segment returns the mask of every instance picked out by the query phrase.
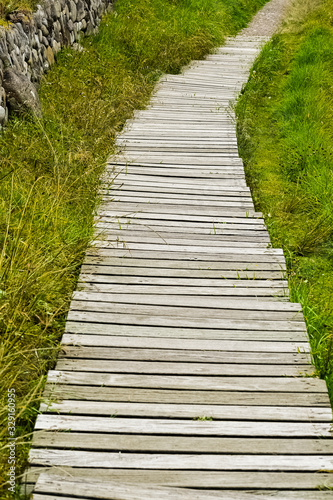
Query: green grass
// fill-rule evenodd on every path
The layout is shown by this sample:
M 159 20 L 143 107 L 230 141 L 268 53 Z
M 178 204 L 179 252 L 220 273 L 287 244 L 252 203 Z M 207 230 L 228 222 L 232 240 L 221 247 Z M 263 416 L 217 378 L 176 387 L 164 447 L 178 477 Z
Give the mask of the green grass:
M 242 156 L 245 162 L 247 179 L 251 186 L 257 208 L 263 211 L 275 247 L 283 247 L 287 259 L 291 299 L 302 304 L 310 338 L 316 373 L 327 381 L 331 398 L 333 402 L 333 165 L 333 29 L 332 20 L 333 0 L 325 0 L 314 10 L 310 2 L 296 3 L 282 32 L 274 37 L 265 47 L 254 65 L 251 76 L 237 105 L 238 131 Z
M 135 109 L 145 106 L 157 80 L 163 72 L 176 73 L 192 59 L 201 57 L 223 41 L 225 35 L 235 33 L 266 0 L 118 0 L 115 10 L 104 19 L 99 34 L 92 39 L 83 40 L 84 51 L 80 53 L 68 49 L 59 55 L 57 64 L 42 82 L 40 93 L 44 117 L 41 122 L 28 116 L 12 120 L 0 140 L 0 325 L 1 332 L 0 365 L 1 388 L 0 421 L 7 423 L 7 389 L 13 387 L 16 391 L 17 460 L 15 473 L 20 474 L 25 464 L 28 447 L 27 442 L 37 414 L 46 372 L 54 364 L 69 305 L 85 250 L 93 235 L 93 215 L 98 203 L 99 178 L 108 155 L 114 151 L 114 138 Z M 7 425 L 1 429 L 1 477 L 8 470 Z

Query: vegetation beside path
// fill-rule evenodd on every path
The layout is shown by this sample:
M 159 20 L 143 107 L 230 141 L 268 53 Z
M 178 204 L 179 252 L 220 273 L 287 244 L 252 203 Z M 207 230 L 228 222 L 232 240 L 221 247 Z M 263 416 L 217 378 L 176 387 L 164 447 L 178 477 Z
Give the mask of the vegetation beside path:
M 28 117 L 12 120 L 4 134 L 0 136 L 0 326 L 1 333 L 0 364 L 1 394 L 0 404 L 1 438 L 2 442 L 0 477 L 4 483 L 8 470 L 7 389 L 16 389 L 16 475 L 22 472 L 27 455 L 29 434 L 33 429 L 46 372 L 54 363 L 69 304 L 85 249 L 92 237 L 94 210 L 98 201 L 98 183 L 106 158 L 113 150 L 115 136 L 136 108 L 144 107 L 157 80 L 163 72 L 176 73 L 192 59 L 201 58 L 215 46 L 221 44 L 225 35 L 235 34 L 266 0 L 139 0 L 117 0 L 114 12 L 103 19 L 98 36 L 82 41 L 83 52 L 67 50 L 58 56 L 58 63 L 41 83 L 40 94 L 44 116 L 43 121 L 34 121 Z M 1 498 L 9 495 L 5 486 Z
M 251 76 L 237 105 L 238 126 L 241 154 L 245 162 L 247 178 L 253 192 L 256 208 L 263 211 L 274 247 L 283 247 L 287 258 L 291 299 L 302 304 L 308 328 L 317 375 L 327 379 L 331 400 L 333 400 L 333 139 L 333 0 L 324 0 L 315 6 L 312 0 L 296 1 L 291 9 L 283 30 L 266 45 L 253 67 Z

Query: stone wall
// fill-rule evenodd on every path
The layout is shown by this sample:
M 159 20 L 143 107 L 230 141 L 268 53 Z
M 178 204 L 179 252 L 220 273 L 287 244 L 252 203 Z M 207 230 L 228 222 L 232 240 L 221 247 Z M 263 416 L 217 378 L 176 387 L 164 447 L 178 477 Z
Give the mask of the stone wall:
M 26 87 L 31 91 L 30 82 L 37 83 L 44 72 L 54 63 L 56 54 L 63 47 L 72 45 L 80 50 L 79 38 L 96 32 L 102 15 L 105 11 L 111 9 L 113 0 L 46 0 L 43 4 L 37 6 L 37 10 L 33 13 L 18 11 L 10 15 L 10 25 L 6 27 L 0 27 L 0 127 L 5 125 L 8 119 L 8 107 L 10 107 L 10 92 L 5 78 L 9 79 L 9 75 L 27 82 Z

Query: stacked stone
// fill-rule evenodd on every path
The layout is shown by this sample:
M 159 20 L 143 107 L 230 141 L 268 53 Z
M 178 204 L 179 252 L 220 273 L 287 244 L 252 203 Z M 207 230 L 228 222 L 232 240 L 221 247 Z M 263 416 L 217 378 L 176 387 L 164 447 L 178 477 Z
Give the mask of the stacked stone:
M 81 37 L 94 33 L 98 30 L 101 16 L 105 11 L 111 8 L 113 0 L 49 0 L 38 6 L 35 13 L 29 13 L 25 11 L 17 11 L 10 15 L 10 23 L 8 27 L 0 27 L 0 127 L 5 125 L 8 119 L 8 98 L 9 91 L 6 87 L 6 75 L 10 72 L 5 70 L 11 67 L 11 73 L 15 72 L 19 77 L 28 79 L 30 82 L 37 83 L 42 75 L 54 63 L 56 54 L 65 46 L 73 46 L 80 49 L 79 41 Z

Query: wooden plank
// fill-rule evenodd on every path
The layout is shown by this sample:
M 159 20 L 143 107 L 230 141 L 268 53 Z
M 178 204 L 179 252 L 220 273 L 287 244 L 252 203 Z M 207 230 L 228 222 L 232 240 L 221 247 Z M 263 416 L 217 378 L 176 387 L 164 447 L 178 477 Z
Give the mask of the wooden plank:
M 150 229 L 143 226 L 130 225 L 126 228 L 120 229 L 115 226 L 103 229 L 97 237 L 105 241 L 122 242 L 131 241 L 150 242 L 163 241 L 172 244 L 183 244 L 188 245 L 195 244 L 199 246 L 203 245 L 216 246 L 228 246 L 232 247 L 238 245 L 241 247 L 260 247 L 267 248 L 269 241 L 267 238 L 259 235 L 253 236 L 226 235 L 217 233 L 213 234 L 187 233 L 184 232 L 181 239 L 179 233 L 173 231 L 171 227 L 169 231 L 163 230 L 159 231 L 152 228 Z
M 299 392 L 287 393 L 280 392 L 277 399 L 277 392 L 260 392 L 208 391 L 201 391 L 157 389 L 129 388 L 99 387 L 97 392 L 95 386 L 89 386 L 53 384 L 47 384 L 45 390 L 45 397 L 64 399 L 74 399 L 94 401 L 147 402 L 153 403 L 192 404 L 254 405 L 255 406 L 261 405 L 282 406 L 292 407 L 296 406 L 307 407 L 330 407 L 330 402 L 327 393 L 321 393 Z
M 68 414 L 107 416 L 113 415 L 117 417 L 130 416 L 141 417 L 176 418 L 196 419 L 203 418 L 218 420 L 273 421 L 310 422 L 332 422 L 332 410 L 328 408 L 302 408 L 294 407 L 230 405 L 164 404 L 104 402 L 78 401 L 66 400 L 61 402 L 49 402 L 41 404 L 40 411 L 47 413 Z M 326 451 L 333 450 L 333 440 L 316 440 L 316 454 L 321 454 L 321 443 Z M 290 453 L 287 447 L 281 446 L 278 451 L 286 454 Z M 303 452 L 308 448 L 307 441 L 302 441 Z M 267 453 L 272 454 L 272 450 L 266 444 L 265 449 Z M 240 442 L 239 438 L 231 438 L 230 443 Z M 238 449 L 244 451 L 243 444 L 239 444 Z M 206 448 L 205 452 L 213 452 L 213 449 Z M 247 453 L 255 453 L 249 447 Z M 144 436 L 142 436 L 142 443 L 144 446 Z M 294 447 L 298 448 L 296 443 L 292 443 Z M 220 448 L 219 452 L 227 452 Z M 194 446 L 191 451 L 196 451 Z M 272 439 L 270 444 L 274 445 Z M 235 453 L 238 448 L 234 448 Z
M 212 363 L 196 363 L 192 361 L 188 363 L 173 362 L 157 360 L 158 361 L 100 360 L 96 364 L 96 360 L 68 359 L 59 359 L 55 368 L 60 371 L 82 371 L 110 373 L 122 373 L 172 375 L 239 376 L 250 376 L 254 373 L 259 377 L 273 376 L 277 377 L 286 376 L 304 376 L 313 374 L 314 370 L 310 365 L 291 365 L 287 364 L 275 365 L 258 364 Z
M 187 390 L 231 391 L 242 392 L 248 392 L 252 391 L 261 392 L 318 392 L 327 393 L 326 383 L 322 380 L 314 378 L 274 377 L 243 377 L 235 376 L 231 377 L 215 376 L 191 376 L 179 375 L 175 376 L 171 375 L 141 375 L 87 372 L 74 372 L 68 371 L 50 370 L 47 379 L 48 383 L 53 383 L 115 387 L 145 388 Z
M 37 418 L 35 427 L 37 430 L 97 432 L 137 434 L 181 435 L 216 436 L 283 437 L 302 437 L 331 438 L 330 422 L 277 422 L 267 421 L 264 426 L 262 422 L 225 420 L 221 421 L 199 420 L 195 421 L 187 420 L 143 418 L 122 418 L 98 417 L 67 415 L 40 414 Z M 294 463 L 294 470 L 303 470 L 292 456 L 290 461 Z M 331 470 L 332 463 L 327 463 L 321 467 L 317 463 L 317 470 L 324 468 Z M 223 467 L 227 471 L 227 464 L 216 466 L 219 457 L 215 455 L 216 463 L 214 467 L 218 468 Z M 229 458 L 229 467 L 233 468 L 233 461 Z M 30 451 L 30 463 L 39 463 L 32 459 Z M 190 469 L 194 467 L 188 463 L 186 468 Z M 180 462 L 186 463 L 184 456 Z M 205 468 L 199 463 L 199 469 Z M 69 463 L 61 465 L 75 465 Z M 145 468 L 142 463 L 141 469 Z M 81 465 L 76 463 L 77 467 Z M 256 469 L 255 465 L 252 470 Z
M 89 271 L 96 268 L 100 269 L 101 274 L 106 273 L 115 263 L 114 272 L 114 278 L 116 283 L 140 284 L 140 278 L 145 279 L 151 278 L 153 283 L 153 278 L 157 279 L 162 278 L 188 278 L 192 276 L 196 279 L 206 279 L 224 280 L 235 279 L 254 280 L 258 279 L 277 280 L 283 279 L 284 275 L 277 265 L 264 263 L 261 265 L 255 263 L 253 267 L 248 263 L 241 263 L 236 268 L 228 262 L 219 263 L 225 266 L 224 269 L 216 269 L 214 265 L 219 262 L 212 262 L 212 268 L 208 269 L 205 262 L 187 261 L 182 262 L 170 260 L 170 273 L 167 272 L 167 266 L 163 267 L 165 261 L 161 260 L 152 261 L 152 268 L 145 267 L 145 259 L 127 259 L 107 257 L 103 258 L 91 256 L 86 256 L 82 269 Z M 142 260 L 143 264 L 141 268 L 139 262 Z M 126 273 L 126 268 L 128 271 L 128 277 Z M 257 269 L 250 268 L 256 267 Z M 234 269 L 229 268 L 234 267 Z
M 145 168 L 134 166 L 128 166 L 124 169 L 115 169 L 114 167 L 110 169 L 112 173 L 115 172 L 119 178 L 123 179 L 123 175 L 142 175 L 175 178 L 190 178 L 191 182 L 198 179 L 219 179 L 219 181 L 225 181 L 225 179 L 230 179 L 232 183 L 245 180 L 245 173 L 240 169 L 234 169 L 229 172 L 227 170 L 214 167 L 197 169 L 183 168 L 170 168 L 166 166 Z M 181 150 L 186 152 L 186 147 Z M 127 151 L 132 148 L 127 147 Z M 189 147 L 188 152 L 192 149 Z M 204 149 L 199 150 L 204 152 Z
M 282 252 L 278 252 L 277 249 L 267 248 L 266 244 L 259 246 L 254 246 L 248 243 L 240 244 L 236 244 L 232 247 L 230 243 L 220 245 L 217 241 L 215 245 L 203 244 L 205 243 L 195 245 L 195 243 L 191 242 L 186 243 L 186 239 L 183 245 L 174 244 L 170 241 L 165 241 L 160 238 L 152 239 L 152 241 L 142 242 L 141 244 L 140 238 L 134 238 L 134 241 L 127 240 L 125 234 L 124 236 L 125 240 L 119 242 L 121 247 L 124 245 L 126 249 L 131 249 L 157 251 L 167 248 L 169 252 L 203 253 L 210 254 L 226 254 L 260 256 L 262 255 L 274 257 L 279 256 L 281 261 L 284 258 Z M 117 249 L 117 241 L 114 242 L 103 239 L 94 239 L 94 247 L 99 248 L 106 248 Z
M 176 452 L 217 453 L 231 453 L 240 452 L 248 454 L 280 454 L 282 449 L 285 455 L 294 455 L 301 454 L 310 455 L 327 454 L 332 456 L 333 448 L 332 439 L 314 438 L 270 438 L 228 437 L 222 438 L 216 437 L 139 435 L 131 434 L 105 434 L 73 432 L 69 433 L 46 431 L 35 431 L 33 439 L 33 447 L 39 447 L 72 449 L 74 443 L 77 450 L 96 450 L 150 452 Z
M 270 490 L 279 489 L 283 491 L 287 489 L 294 490 L 298 487 L 302 492 L 307 489 L 313 490 L 318 494 L 318 486 L 333 487 L 333 478 L 331 473 L 314 473 L 290 472 L 287 474 L 282 474 L 278 472 L 232 472 L 225 471 L 221 472 L 207 471 L 157 471 L 152 470 L 148 471 L 140 470 L 119 469 L 115 470 L 107 469 L 97 469 L 86 467 L 80 467 L 76 468 L 64 466 L 61 472 L 72 478 L 85 476 L 84 477 L 88 478 L 129 482 L 147 485 L 147 484 L 199 488 L 232 488 L 240 484 L 244 490 L 258 488 L 262 490 L 266 488 Z M 37 477 L 40 473 L 41 467 L 32 467 L 28 472 L 26 479 L 29 482 L 36 481 Z M 48 469 L 48 473 L 52 473 L 59 474 L 59 469 Z
M 267 300 L 275 300 L 278 296 L 282 298 L 286 297 L 286 291 L 278 287 L 275 289 L 272 287 L 268 288 L 240 287 L 219 287 L 189 286 L 171 286 L 163 285 L 159 286 L 143 285 L 121 285 L 105 283 L 99 283 L 98 279 L 91 282 L 88 277 L 84 282 L 80 281 L 77 288 L 81 291 L 96 292 L 111 294 L 143 294 L 188 296 L 194 295 L 198 297 L 210 296 L 211 297 L 217 296 L 222 297 L 263 297 Z
M 136 232 L 132 233 L 129 229 L 125 231 L 120 231 L 116 235 L 112 230 L 111 234 L 103 234 L 94 241 L 99 242 L 110 242 L 114 245 L 120 245 L 133 243 L 136 244 L 149 244 L 150 246 L 153 244 L 166 244 L 170 246 L 181 246 L 186 248 L 187 246 L 196 247 L 201 251 L 207 247 L 213 248 L 214 247 L 221 247 L 245 249 L 245 251 L 251 248 L 257 248 L 267 250 L 268 246 L 267 241 L 262 241 L 264 242 L 250 240 L 244 241 L 238 241 L 236 236 L 233 240 L 225 241 L 222 236 L 216 235 L 205 236 L 205 239 L 200 240 L 195 237 L 185 236 L 182 238 L 175 236 L 164 236 L 163 233 L 157 233 L 152 232 L 146 236 Z M 171 233 L 164 233 L 166 235 Z
M 161 199 L 165 198 L 166 199 L 172 198 L 172 199 L 193 201 L 193 193 L 187 193 L 187 190 L 181 189 L 177 190 L 173 190 L 166 188 L 157 188 L 156 190 L 138 186 L 134 186 L 127 184 L 120 189 L 119 190 L 117 184 L 113 185 L 109 188 L 101 188 L 100 192 L 104 194 L 115 195 L 122 195 L 138 197 L 139 196 L 149 196 Z M 245 203 L 252 204 L 252 199 L 248 196 L 246 196 L 246 192 L 234 193 L 227 192 L 219 196 L 202 193 L 201 195 L 197 194 L 195 198 L 197 202 L 200 201 L 208 202 L 208 201 L 236 203 L 242 202 Z
M 250 313 L 262 311 L 266 313 L 281 312 L 281 320 L 285 319 L 284 315 L 290 313 L 290 319 L 298 319 L 298 315 L 302 315 L 302 309 L 301 304 L 279 301 L 267 301 L 263 299 L 235 297 L 230 298 L 220 297 L 200 297 L 183 295 L 179 296 L 167 295 L 157 296 L 154 294 L 148 294 L 137 296 L 137 294 L 130 294 L 104 293 L 81 291 L 75 291 L 73 297 L 74 309 L 81 304 L 82 301 L 89 302 L 105 302 L 109 304 L 118 303 L 124 303 L 167 306 L 180 306 L 186 315 L 185 309 L 192 307 L 196 308 L 195 315 L 199 312 L 204 313 L 204 308 L 215 309 L 211 313 L 213 318 L 218 309 L 224 310 L 251 311 Z M 104 306 L 100 305 L 102 312 Z
M 58 476 L 47 473 L 43 473 L 38 479 L 33 499 L 42 500 L 51 496 L 45 496 L 44 492 L 52 494 L 60 494 L 62 499 L 66 494 L 78 496 L 85 498 L 129 500 L 139 500 L 153 498 L 156 500 L 180 500 L 223 499 L 231 500 L 236 498 L 239 500 L 244 500 L 257 497 L 258 495 L 246 492 L 224 491 L 218 491 L 212 492 L 165 487 L 134 485 L 123 483 L 108 481 L 99 481 L 95 479 L 89 479 L 83 476 L 76 479 L 70 476 Z M 314 492 L 304 492 L 303 500 L 315 499 Z M 294 492 L 284 492 L 285 497 L 279 496 L 277 498 L 297 498 Z M 267 497 L 264 493 L 259 497 L 264 500 L 272 496 L 268 493 Z M 317 498 L 327 498 L 324 491 L 324 496 L 319 495 Z
M 68 320 L 75 321 L 97 323 L 110 323 L 122 325 L 132 325 L 168 327 L 199 328 L 217 329 L 222 328 L 228 330 L 232 329 L 245 331 L 248 330 L 254 331 L 259 330 L 287 331 L 289 329 L 293 331 L 304 331 L 306 327 L 304 321 L 284 321 L 252 320 L 250 324 L 248 320 L 238 320 L 227 318 L 223 318 L 223 323 L 220 318 L 207 318 L 179 316 L 155 315 L 152 317 L 148 311 L 147 314 L 129 314 L 125 311 L 122 313 L 115 313 L 95 311 L 77 311 L 70 309 L 68 316 Z M 304 345 L 296 344 L 294 350 L 303 349 Z M 275 349 L 276 345 L 272 345 L 272 349 Z M 85 341 L 89 341 L 86 336 Z M 107 341 L 111 341 L 110 336 Z
M 221 262 L 233 262 L 233 269 L 240 270 L 248 268 L 247 264 L 252 263 L 260 269 L 262 263 L 277 263 L 281 271 L 285 269 L 285 263 L 284 256 L 279 254 L 269 253 L 256 254 L 252 253 L 237 253 L 237 259 L 235 262 L 235 257 L 233 253 L 226 253 L 222 252 L 218 253 L 199 252 L 175 250 L 174 251 L 162 250 L 145 250 L 135 249 L 131 250 L 115 248 L 97 248 L 91 247 L 87 249 L 87 256 L 92 257 L 102 257 L 104 262 L 108 264 L 107 257 L 127 259 L 145 259 L 153 261 L 158 260 L 177 260 L 182 261 L 183 266 L 185 260 L 195 260 L 199 262 L 216 261 Z
M 195 233 L 200 232 L 213 235 L 219 234 L 228 235 L 244 235 L 254 237 L 267 236 L 267 232 L 263 224 L 255 225 L 249 225 L 241 223 L 238 223 L 236 218 L 233 223 L 225 222 L 214 222 L 210 223 L 189 221 L 173 220 L 151 220 L 147 225 L 147 221 L 134 218 L 125 217 L 124 218 L 118 217 L 101 220 L 101 218 L 96 217 L 95 220 L 96 227 L 107 228 L 111 228 L 116 227 L 120 230 L 128 227 L 133 228 L 140 228 L 141 225 L 146 230 L 157 230 L 171 232 L 180 231 L 181 227 L 183 227 L 184 233 L 189 231 Z
M 246 225 L 245 229 L 252 228 L 255 230 L 264 230 L 265 228 L 263 221 L 260 217 L 246 217 L 246 212 L 241 216 L 234 215 L 229 217 L 227 216 L 218 216 L 214 217 L 209 215 L 196 216 L 188 214 L 166 214 L 150 212 L 130 212 L 126 210 L 123 211 L 119 209 L 117 211 L 113 210 L 103 210 L 99 211 L 97 216 L 100 218 L 107 217 L 112 217 L 114 222 L 123 217 L 128 218 L 130 214 L 132 219 L 141 218 L 152 220 L 158 219 L 160 225 L 163 225 L 162 220 L 173 221 L 191 222 L 201 224 L 203 223 L 210 224 L 213 230 L 215 224 L 242 224 Z
M 211 339 L 220 340 L 230 340 L 237 341 L 237 340 L 277 342 L 308 342 L 308 337 L 305 331 L 269 331 L 214 329 L 182 328 L 169 328 L 164 326 L 160 327 L 142 326 L 121 325 L 79 322 L 68 321 L 66 325 L 66 333 L 94 334 L 103 335 L 125 336 L 138 337 L 161 337 L 185 339 L 198 339 L 207 340 Z M 214 349 L 214 353 L 220 352 Z M 303 356 L 300 352 L 296 354 Z M 168 351 L 175 351 L 173 348 Z M 248 352 L 249 357 L 252 352 Z M 234 354 L 238 355 L 239 351 Z
M 87 466 L 97 468 L 126 468 L 184 470 L 233 470 L 256 471 L 301 471 L 314 472 L 331 470 L 333 466 L 333 457 L 311 455 L 311 456 L 300 455 L 293 457 L 282 455 L 269 456 L 253 455 L 202 455 L 199 460 L 197 455 L 165 454 L 152 454 L 100 452 L 61 450 L 54 450 L 32 449 L 29 454 L 30 464 L 40 464 L 60 466 L 67 465 L 77 467 Z
M 253 300 L 253 310 L 250 305 L 246 308 L 239 305 L 232 309 L 222 309 L 196 306 L 196 297 L 192 297 L 188 297 L 188 301 L 193 298 L 193 306 L 186 306 L 172 304 L 172 298 L 177 299 L 185 300 L 185 297 L 171 296 L 170 301 L 171 305 L 165 305 L 161 304 L 161 296 L 156 296 L 155 304 L 152 305 L 144 303 L 146 296 L 133 296 L 133 302 L 130 302 L 130 298 L 122 298 L 123 302 L 111 302 L 112 296 L 106 302 L 95 300 L 89 300 L 88 296 L 88 292 L 74 292 L 77 294 L 84 295 L 88 300 L 81 300 L 73 299 L 71 303 L 71 310 L 74 313 L 79 311 L 86 312 L 98 312 L 102 314 L 114 313 L 123 314 L 127 316 L 133 315 L 168 316 L 175 319 L 188 318 L 196 319 L 197 318 L 240 320 L 247 321 L 251 320 L 285 322 L 289 321 L 297 323 L 304 321 L 301 311 L 266 310 L 256 309 L 256 300 Z M 266 303 L 275 306 L 275 304 L 285 305 L 289 305 L 289 303 L 272 301 Z M 99 294 L 101 300 L 105 294 Z M 224 300 L 224 297 L 216 301 Z M 89 295 L 94 295 L 92 291 Z M 138 303 L 142 299 L 143 302 Z
M 184 361 L 201 363 L 252 364 L 259 365 L 263 364 L 286 365 L 294 365 L 301 366 L 309 364 L 309 356 L 305 354 L 295 353 L 246 352 L 210 351 L 170 349 L 144 348 L 116 348 L 73 346 L 66 345 L 61 347 L 63 354 L 59 356 L 61 360 L 66 355 L 66 359 L 73 358 L 83 359 L 118 359 L 142 361 L 155 361 L 184 362 Z M 137 350 L 137 356 L 134 355 Z
M 127 277 L 119 276 L 116 273 L 112 274 L 114 268 L 106 266 L 94 266 L 84 265 L 83 270 L 92 272 L 81 272 L 79 280 L 83 283 L 113 284 L 116 290 L 115 284 L 125 284 L 135 286 L 149 285 L 154 286 L 159 289 L 164 285 L 169 287 L 172 286 L 179 288 L 188 288 L 195 287 L 200 294 L 201 288 L 208 287 L 212 289 L 221 288 L 227 289 L 229 288 L 236 289 L 238 288 L 251 290 L 252 288 L 256 290 L 264 288 L 268 290 L 272 293 L 276 293 L 280 289 L 287 293 L 288 282 L 284 280 L 240 279 L 225 279 L 219 276 L 215 278 L 170 277 L 149 277 L 141 276 L 138 278 L 129 276 L 127 281 Z M 108 270 L 110 274 L 106 274 Z
M 226 153 L 218 152 L 209 154 L 205 152 L 198 152 L 196 156 L 190 155 L 189 151 L 180 152 L 173 154 L 166 152 L 150 152 L 131 149 L 131 151 L 127 151 L 125 157 L 120 160 L 129 165 L 134 163 L 139 165 L 143 162 L 158 163 L 166 162 L 167 164 L 188 165 L 197 165 L 214 167 L 215 166 L 228 165 L 232 164 L 237 165 L 242 165 L 236 154 L 233 157 L 230 152 Z M 246 187 L 245 180 L 232 180 L 224 181 L 221 179 L 217 181 L 217 186 L 229 186 L 229 190 L 235 190 L 240 187 Z M 181 187 L 186 184 L 198 186 L 201 181 L 198 179 L 182 179 L 180 175 L 172 181 L 177 183 Z M 149 180 L 155 181 L 159 180 L 163 182 L 162 175 L 147 175 L 144 176 Z M 127 174 L 133 180 L 140 180 L 144 173 Z M 123 174 L 119 173 L 117 177 L 124 180 Z M 207 188 L 210 181 L 208 180 L 204 182 Z
M 173 338 L 172 345 L 173 350 L 191 351 L 195 350 L 232 352 L 279 353 L 290 353 L 309 352 L 309 346 L 308 342 L 274 342 L 270 341 L 257 342 L 257 341 L 206 339 L 178 338 Z M 140 349 L 170 349 L 170 338 L 166 337 L 140 337 L 116 335 L 85 335 L 64 333 L 63 338 L 63 344 L 82 345 L 100 347 L 130 347 Z
M 200 205 L 207 207 L 228 207 L 232 208 L 254 210 L 252 202 L 230 201 L 206 201 L 200 200 Z M 142 203 L 147 203 L 147 196 L 139 197 L 141 196 L 127 196 L 123 195 L 123 191 L 121 191 L 117 193 L 112 192 L 109 194 L 103 196 L 102 200 L 109 203 L 112 202 L 117 203 L 121 202 Z M 198 206 L 198 200 L 178 199 L 173 197 L 171 200 L 169 196 L 169 200 L 175 205 Z M 155 204 L 161 204 L 165 203 L 165 198 L 161 198 L 149 196 L 150 203 Z
M 172 499 L 176 500 L 187 499 L 222 499 L 231 500 L 237 498 L 237 500 L 251 500 L 258 498 L 256 493 L 240 493 L 230 490 L 223 492 L 216 493 L 213 497 L 210 489 L 209 493 L 205 490 L 198 493 L 197 490 L 190 490 L 196 493 L 186 492 L 189 490 L 179 489 L 183 492 L 181 497 L 176 492 L 168 493 L 161 493 L 158 491 L 154 497 L 160 499 Z M 147 495 L 147 488 L 145 488 L 142 494 L 141 489 L 134 485 L 130 490 L 127 486 L 123 486 L 120 491 L 117 487 L 116 498 L 112 493 L 110 497 L 110 492 L 115 490 L 108 490 L 108 496 L 101 497 L 99 496 L 93 498 L 98 498 L 118 500 L 137 500 L 143 498 L 140 494 Z M 314 500 L 328 498 L 330 494 L 329 491 L 318 491 L 318 493 L 308 492 L 307 490 L 302 497 L 302 500 Z M 284 499 L 299 499 L 298 492 L 288 492 L 286 493 L 276 492 L 273 498 Z M 32 500 L 51 500 L 55 497 L 46 493 L 35 493 L 32 498 Z M 271 499 L 273 495 L 269 494 L 265 495 L 261 494 L 260 498 L 263 500 Z M 61 500 L 72 500 L 77 497 L 61 495 Z M 155 487 L 148 490 L 149 494 L 155 494 L 157 488 Z M 31 490 L 28 494 L 32 494 Z M 87 498 L 89 497 L 79 497 L 82 498 Z M 89 498 L 91 500 L 91 495 Z
M 252 272 L 267 272 L 266 278 L 269 273 L 281 279 L 282 275 L 281 267 L 279 263 L 268 263 L 264 262 L 244 263 L 238 261 L 232 262 L 219 261 L 212 262 L 208 260 L 199 262 L 191 261 L 167 260 L 159 259 L 151 260 L 142 258 L 138 259 L 133 258 L 125 259 L 116 257 L 107 259 L 101 264 L 91 264 L 87 261 L 93 261 L 98 260 L 87 257 L 82 269 L 86 270 L 95 269 L 101 269 L 103 274 L 110 273 L 113 268 L 113 274 L 136 276 L 167 276 L 202 278 L 212 278 L 223 279 L 230 270 L 237 280 L 237 272 L 241 273 L 245 280 L 254 280 Z M 250 277 L 245 277 L 248 272 Z M 274 273 L 273 271 L 279 271 Z

